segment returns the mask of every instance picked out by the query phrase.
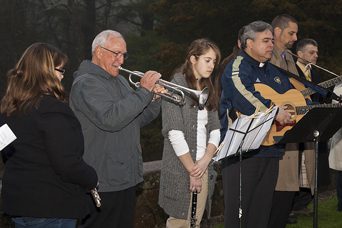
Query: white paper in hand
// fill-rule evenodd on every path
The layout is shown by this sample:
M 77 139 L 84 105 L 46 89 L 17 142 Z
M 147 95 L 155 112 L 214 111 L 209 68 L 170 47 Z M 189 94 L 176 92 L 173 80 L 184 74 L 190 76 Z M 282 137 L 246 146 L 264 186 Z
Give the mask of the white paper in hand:
M 14 133 L 12 131 L 7 124 L 5 124 L 0 127 L 0 151 L 16 139 L 16 137 Z
M 264 112 L 259 112 L 251 116 L 241 115 L 237 118 L 229 128 L 222 143 L 223 143 L 222 149 L 218 152 L 217 156 L 213 158 L 216 161 L 229 156 L 234 155 L 237 153 L 241 146 L 243 152 L 258 149 L 263 141 L 265 137 L 270 129 L 278 109 L 279 108 L 275 106 Z

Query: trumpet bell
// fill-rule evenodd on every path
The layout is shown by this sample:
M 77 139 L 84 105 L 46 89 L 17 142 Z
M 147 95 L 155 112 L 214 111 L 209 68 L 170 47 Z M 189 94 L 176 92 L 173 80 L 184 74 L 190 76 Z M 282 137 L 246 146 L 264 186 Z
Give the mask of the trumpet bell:
M 198 99 L 199 105 L 199 109 L 202 110 L 203 110 L 208 100 L 209 96 L 209 90 L 206 86 L 201 92 L 199 95 Z
M 208 100 L 209 96 L 209 90 L 206 86 L 202 91 L 193 90 L 188 88 L 183 88 L 182 91 L 189 95 L 191 98 L 197 101 L 198 101 L 198 106 L 199 110 L 203 110 Z

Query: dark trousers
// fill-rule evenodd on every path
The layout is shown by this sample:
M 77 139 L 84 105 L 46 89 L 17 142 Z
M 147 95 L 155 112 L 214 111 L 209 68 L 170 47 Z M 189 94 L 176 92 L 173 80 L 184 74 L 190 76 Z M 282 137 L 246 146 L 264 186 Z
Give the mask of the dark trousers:
M 279 166 L 279 158 L 268 158 L 252 157 L 243 160 L 242 163 L 227 159 L 222 162 L 222 172 L 225 210 L 224 213 L 224 220 L 225 228 L 239 228 L 240 226 L 239 212 L 240 202 L 240 163 L 242 171 L 241 173 L 242 181 L 241 191 L 242 211 L 241 223 L 243 228 L 263 228 L 267 227 L 269 216 L 271 209 L 273 193 L 276 184 Z
M 318 189 L 320 190 L 325 188 L 331 184 L 330 175 L 329 162 L 328 160 L 330 148 L 329 150 L 327 142 L 319 142 L 318 155 L 318 179 L 317 183 L 318 185 Z
M 101 199 L 101 206 L 99 209 L 95 207 L 93 201 L 88 201 L 91 206 L 91 212 L 90 216 L 85 219 L 80 226 L 82 228 L 118 228 L 122 227 L 129 228 L 134 228 L 134 216 L 136 201 L 136 186 L 121 191 L 109 192 L 99 192 Z
M 311 193 L 311 189 L 309 188 L 300 188 L 300 191 L 296 192 L 295 196 L 294 197 L 293 203 L 292 210 L 297 211 L 301 210 L 307 207 L 312 200 L 313 199 L 313 195 Z
M 342 211 L 342 171 L 337 171 L 336 174 L 336 188 L 338 204 L 338 208 L 336 208 L 340 211 Z
M 271 215 L 269 221 L 268 227 L 271 228 L 285 228 L 289 214 L 292 208 L 292 203 L 296 192 L 294 191 L 275 191 L 273 195 L 272 208 Z

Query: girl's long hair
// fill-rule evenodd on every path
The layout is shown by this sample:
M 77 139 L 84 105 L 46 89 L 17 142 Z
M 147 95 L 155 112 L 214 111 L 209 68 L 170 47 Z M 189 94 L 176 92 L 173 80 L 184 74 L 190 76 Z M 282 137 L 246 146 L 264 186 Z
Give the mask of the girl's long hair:
M 41 98 L 44 94 L 53 96 L 59 100 L 66 101 L 66 97 L 64 89 L 60 81 L 57 77 L 55 71 L 55 67 L 66 64 L 68 60 L 67 56 L 55 47 L 49 44 L 43 43 L 34 43 L 26 49 L 13 69 L 9 70 L 7 74 L 7 88 L 4 96 L 1 101 L 0 108 L 0 112 L 8 116 L 15 112 L 18 113 L 22 113 L 38 105 Z
M 220 51 L 217 45 L 213 42 L 205 38 L 201 38 L 203 39 L 198 39 L 193 41 L 190 45 L 188 49 L 186 58 L 185 62 L 182 67 L 182 72 L 185 76 L 188 86 L 192 89 L 196 89 L 196 80 L 195 76 L 193 72 L 193 68 L 190 59 L 193 55 L 197 60 L 200 56 L 206 54 L 211 48 L 215 52 L 216 56 L 215 68 L 217 67 L 220 61 L 221 56 Z M 212 76 L 208 78 L 202 78 L 200 81 L 200 86 L 202 90 L 206 86 L 209 90 L 209 97 L 206 106 L 207 110 L 217 110 L 218 104 L 218 98 L 212 82 Z

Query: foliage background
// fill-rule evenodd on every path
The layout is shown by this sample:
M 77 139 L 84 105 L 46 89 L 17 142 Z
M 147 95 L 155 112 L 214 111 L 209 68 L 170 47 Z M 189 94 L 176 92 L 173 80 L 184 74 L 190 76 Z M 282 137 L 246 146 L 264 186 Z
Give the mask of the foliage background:
M 0 12 L 0 94 L 4 91 L 7 71 L 14 66 L 22 53 L 33 42 L 47 42 L 55 45 L 68 54 L 70 60 L 66 68 L 67 72 L 63 81 L 67 90 L 71 88 L 72 78 L 72 72 L 76 70 L 81 60 L 90 58 L 91 43 L 96 34 L 105 29 L 113 29 L 121 32 L 125 37 L 128 44 L 129 58 L 125 64 L 125 68 L 142 71 L 153 69 L 160 71 L 163 75 L 163 79 L 168 80 L 173 70 L 181 64 L 184 58 L 186 48 L 192 40 L 202 37 L 207 37 L 217 43 L 221 50 L 223 57 L 230 53 L 237 37 L 237 32 L 240 27 L 255 20 L 263 20 L 270 23 L 275 16 L 282 13 L 286 13 L 295 17 L 299 22 L 299 31 L 298 38 L 310 37 L 316 39 L 319 44 L 320 57 L 318 64 L 338 74 L 342 73 L 342 67 L 340 63 L 342 59 L 342 0 L 95 0 L 0 0 L 1 7 Z M 143 131 L 142 141 L 145 161 L 161 159 L 162 137 L 160 133 L 161 126 L 159 118 Z

